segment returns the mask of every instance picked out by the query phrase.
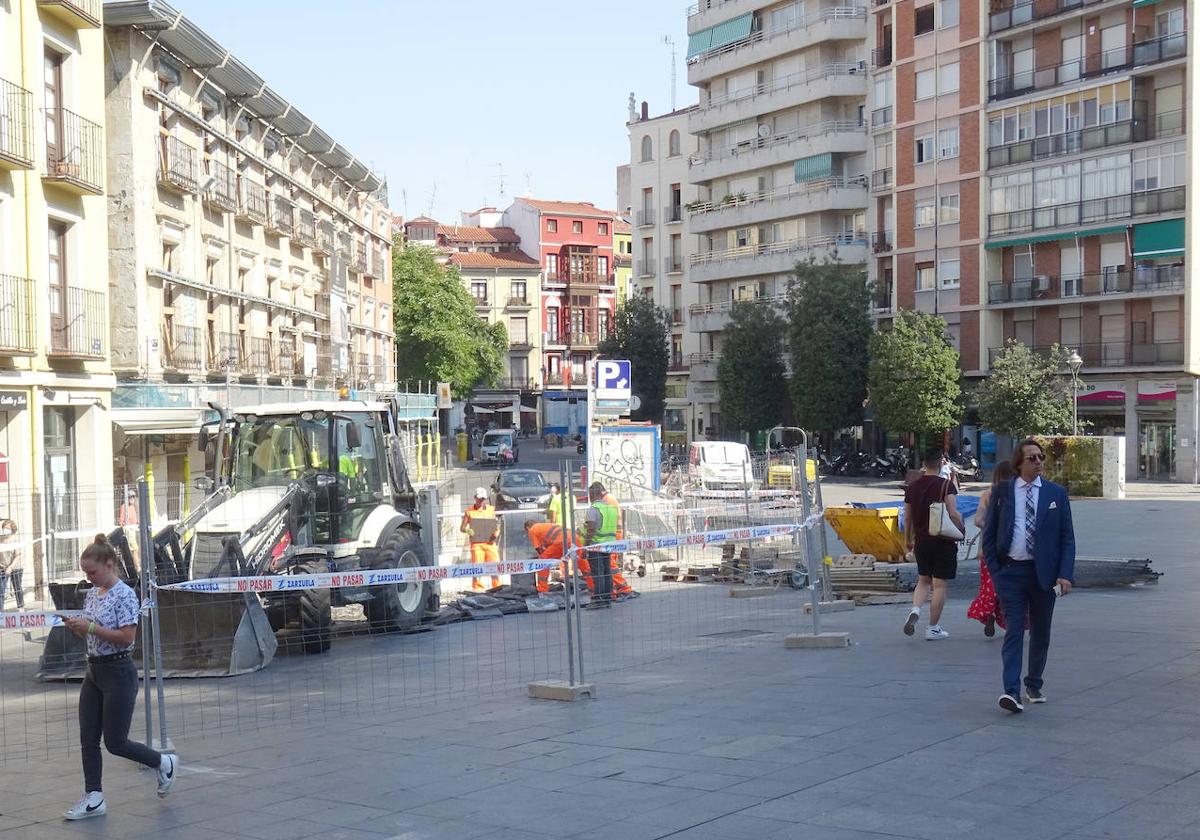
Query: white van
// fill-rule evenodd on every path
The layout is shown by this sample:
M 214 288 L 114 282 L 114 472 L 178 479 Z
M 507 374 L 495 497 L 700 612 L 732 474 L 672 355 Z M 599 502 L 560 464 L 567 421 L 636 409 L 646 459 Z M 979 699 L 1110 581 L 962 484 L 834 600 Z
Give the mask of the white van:
M 689 448 L 688 475 L 692 484 L 707 490 L 745 490 L 754 488 L 753 467 L 749 449 L 745 444 L 725 441 L 692 442 Z
M 501 464 L 501 453 L 506 449 L 511 449 L 514 463 L 519 460 L 519 454 L 518 445 L 515 434 L 510 430 L 490 430 L 483 435 L 478 462 L 480 465 Z

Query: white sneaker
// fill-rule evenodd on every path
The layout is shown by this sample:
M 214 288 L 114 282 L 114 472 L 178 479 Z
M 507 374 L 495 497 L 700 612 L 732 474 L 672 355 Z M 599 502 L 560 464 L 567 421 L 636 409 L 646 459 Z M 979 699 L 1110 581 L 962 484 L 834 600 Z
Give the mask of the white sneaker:
M 65 820 L 78 820 L 106 815 L 106 804 L 103 794 L 97 790 L 85 794 L 83 798 L 64 814 Z
M 903 631 L 905 635 L 910 636 L 914 634 L 916 625 L 920 617 L 920 611 L 914 608 L 910 613 L 903 627 Z
M 950 638 L 950 634 L 938 625 L 927 628 L 925 639 L 928 640 L 941 640 Z
M 176 774 L 179 764 L 178 758 L 173 754 L 163 753 L 161 762 L 157 770 L 158 780 L 157 793 L 160 798 L 167 796 L 175 780 Z

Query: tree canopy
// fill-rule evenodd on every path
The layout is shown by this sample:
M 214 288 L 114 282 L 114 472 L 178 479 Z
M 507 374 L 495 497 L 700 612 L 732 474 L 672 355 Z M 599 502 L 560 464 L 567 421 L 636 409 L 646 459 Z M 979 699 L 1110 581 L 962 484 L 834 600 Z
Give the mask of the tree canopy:
M 998 433 L 1018 437 L 1036 434 L 1068 433 L 1072 431 L 1072 398 L 1069 379 L 1063 376 L 1069 352 L 1057 345 L 1053 345 L 1049 354 L 1039 354 L 1020 342 L 1010 339 L 1002 351 L 991 363 L 990 375 L 980 383 L 975 392 L 981 423 Z
M 829 432 L 861 422 L 866 394 L 872 326 L 869 313 L 870 292 L 865 273 L 859 266 L 810 263 L 797 265 L 789 296 L 790 327 L 788 336 L 792 372 L 790 383 L 797 425 L 816 431 Z
M 722 425 L 727 429 L 755 433 L 778 425 L 785 419 L 788 394 L 785 368 L 782 358 L 782 347 L 787 325 L 775 308 L 764 303 L 738 302 L 733 305 L 730 323 L 726 329 L 718 367 L 719 399 Z
M 871 360 L 868 377 L 869 399 L 877 420 L 886 429 L 896 432 L 915 432 L 919 434 L 943 433 L 958 423 L 961 413 L 961 397 L 959 355 L 948 339 L 946 321 L 935 315 L 908 310 L 897 313 L 890 330 L 875 332 L 870 343 Z
M 439 264 L 434 250 L 420 246 L 403 247 L 398 242 L 393 250 L 393 306 L 398 380 L 427 380 L 449 382 L 455 399 L 465 398 L 474 388 L 495 386 L 503 372 L 508 340 L 503 323 L 486 324 L 475 314 L 473 299 L 463 285 L 457 267 Z
M 598 346 L 598 356 L 609 359 L 628 359 L 630 363 L 633 391 L 641 401 L 639 409 L 631 413 L 631 419 L 660 423 L 664 413 L 667 371 L 669 363 L 670 314 L 663 308 L 656 306 L 650 296 L 636 295 L 628 298 L 617 308 L 609 334 Z

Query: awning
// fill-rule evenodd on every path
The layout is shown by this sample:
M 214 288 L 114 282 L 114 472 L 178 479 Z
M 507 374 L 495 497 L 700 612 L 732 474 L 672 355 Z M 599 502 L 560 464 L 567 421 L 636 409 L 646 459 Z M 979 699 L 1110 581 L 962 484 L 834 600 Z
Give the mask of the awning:
M 168 408 L 152 409 L 140 408 L 138 409 L 113 409 L 111 413 L 113 423 L 127 436 L 196 436 L 208 412 L 202 408 Z
M 689 36 L 689 42 L 687 58 L 691 59 L 704 53 L 733 43 L 750 36 L 752 28 L 753 16 L 751 12 L 737 18 L 717 25 Z
M 990 241 L 986 242 L 986 248 L 991 249 L 1025 245 L 1051 241 L 1080 238 L 1119 233 L 1124 234 L 1127 230 L 1127 226 L 1112 226 L 1101 228 L 1036 235 L 999 241 Z
M 794 162 L 795 183 L 799 183 L 832 177 L 832 156 L 830 152 L 821 154 L 800 159 Z
M 1185 219 L 1172 219 L 1162 221 L 1135 225 L 1133 255 L 1134 259 L 1153 259 L 1163 257 L 1182 256 L 1184 253 Z
M 1132 4 L 1133 8 L 1137 8 L 1145 6 L 1154 5 L 1162 0 L 1134 0 Z
M 530 413 L 537 413 L 538 409 L 534 407 L 521 405 L 520 411 Z

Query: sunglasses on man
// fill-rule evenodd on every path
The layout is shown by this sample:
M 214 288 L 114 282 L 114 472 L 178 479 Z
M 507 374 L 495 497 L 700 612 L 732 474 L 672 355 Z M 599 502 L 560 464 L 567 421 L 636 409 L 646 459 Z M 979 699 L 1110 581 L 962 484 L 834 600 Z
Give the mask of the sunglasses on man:
M 1040 462 L 1044 461 L 1046 456 L 1042 453 L 1035 453 L 1033 454 L 1028 454 L 1025 456 L 1025 460 L 1033 462 Z

